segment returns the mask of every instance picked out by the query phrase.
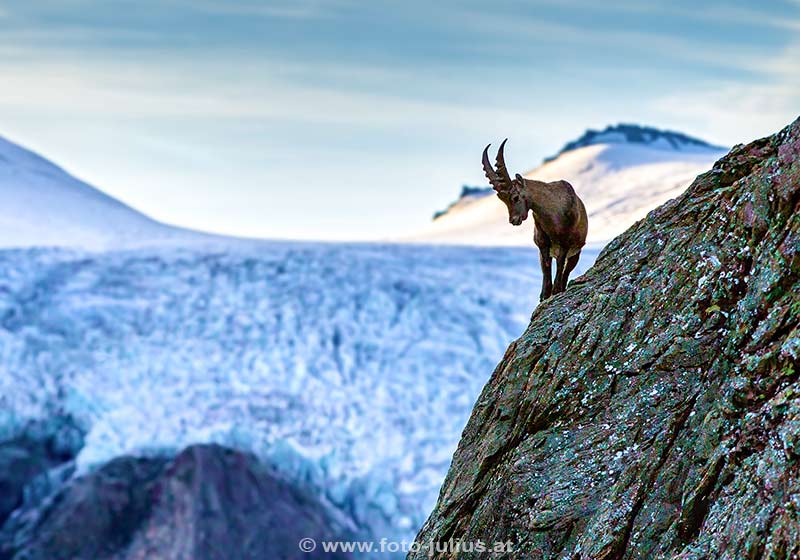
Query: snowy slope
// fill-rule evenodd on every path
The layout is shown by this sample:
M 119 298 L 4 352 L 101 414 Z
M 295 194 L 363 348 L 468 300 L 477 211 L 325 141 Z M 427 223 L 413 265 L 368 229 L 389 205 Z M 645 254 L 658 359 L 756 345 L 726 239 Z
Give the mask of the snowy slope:
M 556 156 L 524 176 L 529 178 L 547 181 L 566 179 L 573 185 L 585 204 L 589 217 L 588 244 L 601 245 L 618 235 L 654 208 L 681 193 L 697 175 L 709 169 L 726 150 L 691 139 L 683 144 L 674 139 L 683 137 L 674 132 L 660 138 L 644 135 L 645 141 L 632 141 L 620 130 L 608 130 L 573 141 Z M 412 241 L 482 245 L 531 245 L 533 233 L 533 221 L 529 219 L 516 229 L 508 223 L 507 210 L 490 189 L 481 196 L 471 195 L 456 202 L 424 229 L 411 237 Z M 520 157 L 507 149 L 506 161 L 512 171 Z
M 0 251 L 0 442 L 32 419 L 71 416 L 88 432 L 78 460 L 83 470 L 125 453 L 175 451 L 191 443 L 216 442 L 251 451 L 275 463 L 353 518 L 369 534 L 410 539 L 429 513 L 474 400 L 509 342 L 523 332 L 540 288 L 533 249 L 278 243 L 231 241 L 216 251 L 164 247 L 99 253 L 44 249 Z M 587 269 L 595 254 L 586 254 L 578 270 Z
M 40 156 L 0 137 L 0 247 L 53 246 L 67 246 L 94 249 L 133 247 L 168 241 L 185 241 L 209 237 L 164 225 L 151 219 L 68 174 L 63 170 Z

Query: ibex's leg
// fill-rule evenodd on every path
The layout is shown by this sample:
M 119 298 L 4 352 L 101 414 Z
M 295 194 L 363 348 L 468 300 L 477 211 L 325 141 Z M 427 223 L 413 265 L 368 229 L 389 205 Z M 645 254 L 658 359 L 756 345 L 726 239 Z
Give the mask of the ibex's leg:
M 553 291 L 551 261 L 550 247 L 551 245 L 549 237 L 538 227 L 538 224 L 534 224 L 534 242 L 539 249 L 540 265 L 543 277 L 542 280 L 542 287 L 540 295 L 540 301 L 543 301 L 550 297 Z
M 554 284 L 554 288 L 553 293 L 555 294 L 559 293 L 563 290 L 564 276 L 566 256 L 563 252 L 559 252 L 556 256 L 556 274 Z
M 576 266 L 578 262 L 580 257 L 580 253 L 572 256 L 567 259 L 564 272 L 563 279 L 563 285 L 561 291 L 565 290 L 567 286 L 569 276 Z
M 549 247 L 544 246 L 539 248 L 540 264 L 543 276 L 542 283 L 542 289 L 540 295 L 540 301 L 544 301 L 551 296 L 553 288 L 552 279 L 552 268 L 551 270 L 552 260 L 549 254 Z

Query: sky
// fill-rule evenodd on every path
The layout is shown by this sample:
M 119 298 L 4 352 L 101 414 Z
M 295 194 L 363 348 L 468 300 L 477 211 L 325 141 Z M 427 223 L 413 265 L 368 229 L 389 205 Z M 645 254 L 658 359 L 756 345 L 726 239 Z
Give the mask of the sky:
M 586 129 L 633 122 L 682 131 L 717 144 L 732 145 L 770 134 L 800 116 L 800 0 L 743 1 L 533 0 L 434 1 L 336 0 L 60 0 L 0 0 L 0 135 L 35 150 L 86 181 L 157 219 L 187 227 L 249 237 L 354 240 L 393 238 L 419 229 L 456 197 L 462 185 L 484 185 L 480 162 L 483 146 L 510 137 L 506 158 L 513 170 L 528 171 Z

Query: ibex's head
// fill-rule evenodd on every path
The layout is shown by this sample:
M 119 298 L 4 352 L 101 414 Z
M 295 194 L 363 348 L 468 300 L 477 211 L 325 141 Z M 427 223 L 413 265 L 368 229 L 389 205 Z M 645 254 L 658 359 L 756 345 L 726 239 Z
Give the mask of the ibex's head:
M 501 144 L 496 157 L 496 170 L 492 168 L 488 156 L 488 150 L 491 144 L 484 149 L 482 161 L 486 176 L 500 199 L 507 207 L 509 214 L 509 222 L 515 226 L 520 225 L 527 217 L 529 209 L 522 195 L 522 189 L 523 185 L 521 176 L 517 174 L 514 180 L 511 179 L 504 161 L 504 148 L 507 138 Z

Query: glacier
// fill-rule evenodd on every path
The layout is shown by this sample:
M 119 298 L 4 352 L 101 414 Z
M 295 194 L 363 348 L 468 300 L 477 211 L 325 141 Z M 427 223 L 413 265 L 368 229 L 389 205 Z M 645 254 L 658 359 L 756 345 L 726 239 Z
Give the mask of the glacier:
M 277 466 L 346 514 L 369 536 L 411 539 L 433 506 L 452 455 L 476 397 L 510 341 L 521 335 L 536 304 L 541 279 L 535 249 L 381 244 L 338 244 L 229 240 L 204 243 L 95 252 L 64 248 L 19 248 L 0 252 L 0 440 L 14 437 L 31 422 L 67 416 L 85 431 L 85 442 L 76 460 L 79 474 L 122 454 L 165 455 L 195 443 L 218 443 L 249 451 Z M 575 275 L 591 266 L 597 251 L 586 250 Z

